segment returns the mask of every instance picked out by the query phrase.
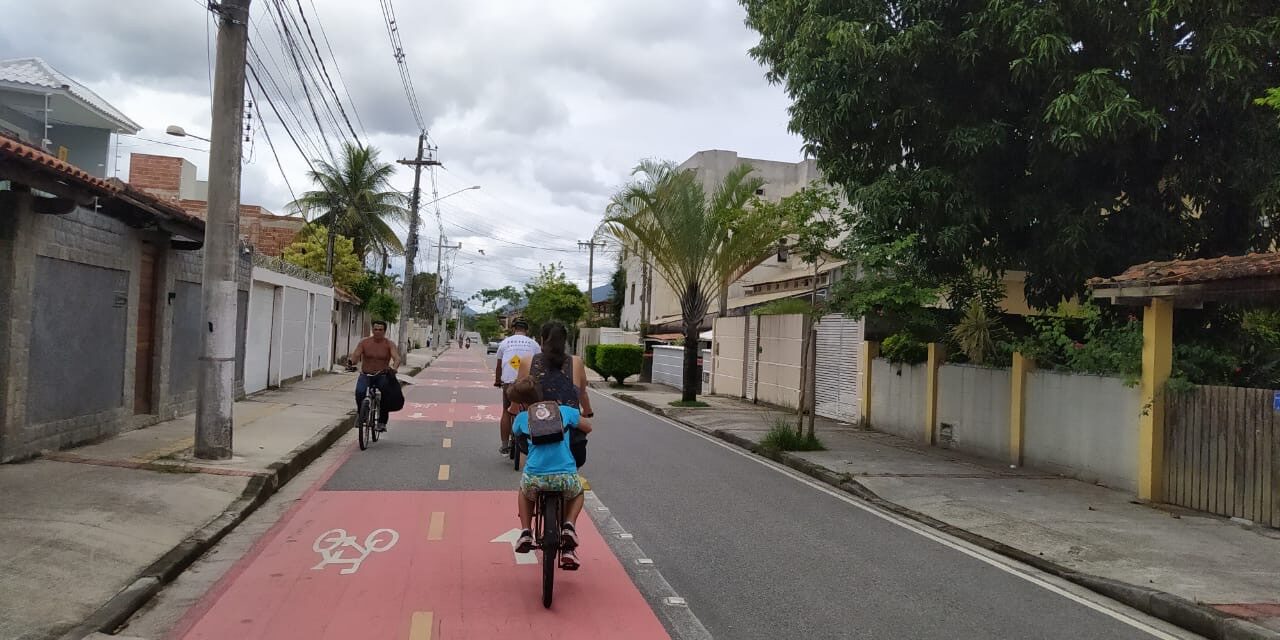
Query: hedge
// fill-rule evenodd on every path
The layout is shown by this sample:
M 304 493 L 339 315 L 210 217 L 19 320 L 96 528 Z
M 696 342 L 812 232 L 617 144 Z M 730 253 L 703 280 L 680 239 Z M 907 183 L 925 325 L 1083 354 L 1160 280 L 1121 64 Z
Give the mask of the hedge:
M 594 357 L 596 365 L 595 370 L 606 379 L 612 377 L 620 384 L 624 383 L 626 378 L 642 372 L 644 350 L 640 345 L 618 344 L 592 345 L 597 347 Z

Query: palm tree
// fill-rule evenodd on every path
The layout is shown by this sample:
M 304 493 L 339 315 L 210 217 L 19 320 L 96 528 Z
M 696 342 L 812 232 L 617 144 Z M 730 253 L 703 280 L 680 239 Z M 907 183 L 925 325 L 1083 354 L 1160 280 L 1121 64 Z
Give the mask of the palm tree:
M 356 252 L 364 260 L 371 251 L 403 254 L 403 245 L 388 222 L 407 219 L 408 196 L 390 187 L 389 180 L 395 169 L 395 164 L 380 162 L 375 147 L 346 143 L 343 147 L 338 166 L 316 159 L 308 176 L 320 189 L 306 192 L 285 207 L 292 211 L 300 213 L 312 223 L 325 224 L 328 228 L 330 249 L 335 235 L 340 234 L 351 238 Z M 327 269 L 332 270 L 332 253 L 331 249 Z
M 616 192 L 606 210 L 605 227 L 626 247 L 649 254 L 658 273 L 679 296 L 685 338 L 682 401 L 693 402 L 702 383 L 697 375 L 698 335 L 713 296 L 719 295 L 723 284 L 759 263 L 769 254 L 777 242 L 778 224 L 771 209 L 752 206 L 763 180 L 749 176 L 753 168 L 743 164 L 728 173 L 709 198 L 695 172 L 678 170 L 672 162 L 644 161 L 633 170 L 634 180 Z

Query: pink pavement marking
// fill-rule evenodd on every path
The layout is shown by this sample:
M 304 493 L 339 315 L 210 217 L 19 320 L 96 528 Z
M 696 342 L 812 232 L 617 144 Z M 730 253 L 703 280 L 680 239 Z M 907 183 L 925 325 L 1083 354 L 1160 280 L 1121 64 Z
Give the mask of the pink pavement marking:
M 579 518 L 581 571 L 557 573 L 554 606 L 548 611 L 541 606 L 541 565 L 517 563 L 510 542 L 490 542 L 517 527 L 513 492 L 319 492 L 311 496 L 257 555 L 241 560 L 245 567 L 182 638 L 189 639 L 289 639 L 409 638 L 414 613 L 431 612 L 431 640 L 488 640 L 506 637 L 575 639 L 661 639 L 670 638 L 588 517 Z M 439 539 L 430 539 L 434 512 L 444 514 Z M 366 541 L 380 551 L 363 553 Z
M 443 421 L 466 422 L 483 422 L 491 424 L 497 421 L 501 413 L 501 406 L 497 404 L 485 404 L 453 403 L 446 402 L 407 402 L 402 410 L 394 415 L 397 424 L 405 422 L 439 422 Z

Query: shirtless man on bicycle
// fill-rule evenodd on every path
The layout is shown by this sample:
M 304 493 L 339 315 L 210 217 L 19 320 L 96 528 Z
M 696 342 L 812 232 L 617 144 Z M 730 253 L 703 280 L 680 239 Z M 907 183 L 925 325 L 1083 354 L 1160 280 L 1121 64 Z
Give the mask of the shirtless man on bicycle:
M 396 345 L 385 337 L 387 325 L 384 321 L 377 320 L 372 323 L 372 336 L 362 339 L 348 358 L 348 362 L 353 364 L 359 362 L 361 366 L 361 372 L 357 380 L 355 396 L 358 411 L 369 385 L 374 384 L 379 376 L 398 368 L 400 360 Z M 385 432 L 390 412 L 384 407 L 380 407 L 377 423 L 378 431 Z

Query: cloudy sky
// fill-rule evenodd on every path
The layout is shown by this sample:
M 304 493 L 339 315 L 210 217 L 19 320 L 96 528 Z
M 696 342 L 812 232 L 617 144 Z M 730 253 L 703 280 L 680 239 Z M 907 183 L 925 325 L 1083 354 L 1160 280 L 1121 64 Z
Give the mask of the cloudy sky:
M 575 246 L 597 227 L 608 196 L 640 158 L 653 157 L 682 161 L 700 149 L 731 149 L 745 156 L 792 161 L 801 159 L 800 140 L 786 131 L 786 95 L 763 80 L 763 70 L 746 54 L 756 36 L 743 26 L 744 10 L 733 0 L 561 0 L 553 3 L 506 0 L 400 0 L 393 5 L 413 83 L 429 133 L 446 168 L 436 173 L 440 195 L 476 184 L 482 186 L 439 202 L 444 234 L 464 246 L 455 258 L 454 286 L 464 297 L 482 288 L 523 283 L 540 263 L 561 262 L 579 285 L 586 285 L 587 255 Z M 200 0 L 59 0 L 8 3 L 0 29 L 0 58 L 38 56 L 88 86 L 145 128 L 137 137 L 122 136 L 118 171 L 126 178 L 130 151 L 179 155 L 193 161 L 203 179 L 207 168 L 206 144 L 163 134 L 170 123 L 207 135 L 209 123 L 211 21 Z M 361 138 L 375 145 L 387 160 L 414 155 L 417 132 L 394 59 L 379 0 L 301 0 L 340 97 Z M 242 201 L 281 211 L 291 192 L 307 190 L 306 163 L 265 104 L 260 104 L 265 120 L 246 149 Z M 250 32 L 268 73 L 278 77 L 284 101 L 309 116 L 301 91 L 269 11 L 278 0 L 253 0 Z M 597 255 L 595 284 L 606 282 L 614 266 L 614 257 Z M 435 244 L 436 223 L 424 218 L 423 247 Z M 413 172 L 402 166 L 393 184 L 410 190 Z M 418 267 L 435 270 L 435 253 L 424 249 Z M 281 172 L 266 143 L 263 124 L 280 154 Z M 315 122 L 297 136 L 319 140 Z M 296 15 L 299 0 L 283 0 Z

